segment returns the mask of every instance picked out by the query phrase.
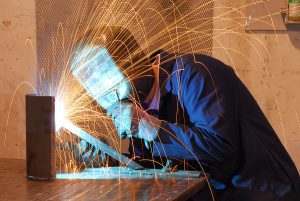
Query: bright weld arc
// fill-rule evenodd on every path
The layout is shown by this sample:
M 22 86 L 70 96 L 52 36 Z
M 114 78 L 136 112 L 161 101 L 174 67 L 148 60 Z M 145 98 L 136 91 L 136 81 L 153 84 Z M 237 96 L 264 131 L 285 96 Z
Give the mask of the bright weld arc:
M 63 127 L 65 119 L 65 108 L 63 102 L 59 100 L 55 101 L 55 129 L 57 133 L 62 127 Z

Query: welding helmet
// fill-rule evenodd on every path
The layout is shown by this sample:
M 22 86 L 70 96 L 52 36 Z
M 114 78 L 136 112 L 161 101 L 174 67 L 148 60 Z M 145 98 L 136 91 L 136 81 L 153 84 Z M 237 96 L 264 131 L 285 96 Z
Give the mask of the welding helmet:
M 77 43 L 73 50 L 71 58 L 71 67 L 72 73 L 75 77 L 83 86 L 90 95 L 98 102 L 100 106 L 106 109 L 116 102 L 129 99 L 142 103 L 148 95 L 154 83 L 155 78 L 150 59 L 148 59 L 136 40 L 130 32 L 125 28 L 113 26 L 108 26 L 104 27 L 100 27 L 96 29 L 87 31 L 77 42 Z

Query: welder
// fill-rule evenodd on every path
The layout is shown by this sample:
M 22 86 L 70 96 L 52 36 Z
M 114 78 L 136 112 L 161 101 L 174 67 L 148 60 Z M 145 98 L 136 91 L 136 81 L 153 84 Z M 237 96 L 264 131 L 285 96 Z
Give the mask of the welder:
M 196 168 L 198 160 L 204 169 L 210 176 L 210 182 L 216 194 L 216 200 L 229 200 L 233 201 L 248 200 L 280 200 L 293 201 L 300 200 L 299 190 L 300 186 L 299 174 L 292 160 L 253 97 L 231 67 L 212 57 L 199 54 L 185 54 L 169 53 L 159 50 L 149 56 L 145 54 L 130 32 L 126 29 L 119 27 L 107 27 L 87 32 L 80 40 L 72 57 L 72 70 L 74 75 L 90 94 L 107 113 L 111 117 L 120 137 L 131 139 L 130 153 L 141 158 L 150 158 L 163 157 L 177 161 L 184 161 L 183 165 L 188 164 Z M 194 196 L 195 200 L 203 198 Z

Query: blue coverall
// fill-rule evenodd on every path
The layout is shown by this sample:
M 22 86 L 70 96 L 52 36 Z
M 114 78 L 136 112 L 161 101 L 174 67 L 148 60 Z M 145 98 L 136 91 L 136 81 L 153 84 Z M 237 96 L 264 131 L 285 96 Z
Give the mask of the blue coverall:
M 159 130 L 158 137 L 152 144 L 151 156 L 164 156 L 174 160 L 179 159 L 185 159 L 191 164 L 197 164 L 197 159 L 211 176 L 211 183 L 217 194 L 217 200 L 245 201 L 249 200 L 283 200 L 300 201 L 300 183 L 299 174 L 292 160 L 253 97 L 231 68 L 220 61 L 208 56 L 187 54 L 179 56 L 170 61 L 166 61 L 172 56 L 165 52 L 161 54 L 162 59 L 159 79 L 161 92 L 160 107 L 158 113 L 158 118 L 164 120 Z M 143 156 L 147 151 L 139 140 L 135 139 L 130 148 L 131 152 Z

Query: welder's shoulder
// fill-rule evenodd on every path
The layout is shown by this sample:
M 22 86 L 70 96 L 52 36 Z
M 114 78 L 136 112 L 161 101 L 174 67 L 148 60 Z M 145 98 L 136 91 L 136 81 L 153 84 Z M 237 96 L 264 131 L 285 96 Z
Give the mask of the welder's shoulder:
M 181 56 L 177 57 L 176 62 L 176 69 L 182 71 L 182 76 L 192 75 L 193 74 L 197 74 L 203 77 L 211 76 L 215 77 L 219 77 L 219 76 L 223 78 L 234 76 L 234 73 L 231 67 L 225 64 L 221 61 L 215 58 L 206 55 L 198 54 L 186 54 Z

